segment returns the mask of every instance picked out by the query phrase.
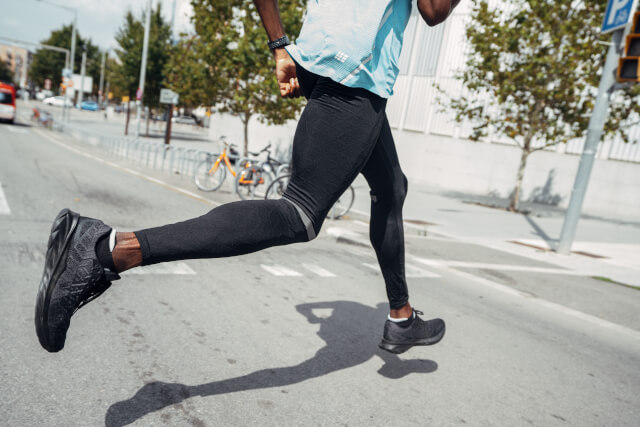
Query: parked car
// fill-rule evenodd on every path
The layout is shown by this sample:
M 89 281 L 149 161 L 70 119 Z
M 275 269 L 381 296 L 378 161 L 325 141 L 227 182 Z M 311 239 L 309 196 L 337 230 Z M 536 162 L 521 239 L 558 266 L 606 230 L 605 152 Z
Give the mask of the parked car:
M 54 97 L 45 98 L 43 101 L 44 104 L 49 105 L 61 107 L 65 106 L 69 107 L 73 107 L 73 102 L 72 104 L 71 100 L 67 99 L 63 96 L 52 96 Z
M 11 85 L 0 82 L 0 120 L 6 120 L 13 124 L 16 116 L 16 92 L 15 88 Z
M 37 100 L 42 101 L 45 99 L 53 96 L 53 92 L 49 90 L 43 90 L 39 92 L 35 96 Z
M 193 117 L 189 116 L 181 116 L 177 117 L 174 117 L 172 120 L 173 123 L 183 124 L 194 125 L 198 125 L 197 121 Z
M 96 102 L 92 101 L 83 101 L 80 106 L 81 111 L 82 110 L 97 111 L 99 110 L 99 106 Z

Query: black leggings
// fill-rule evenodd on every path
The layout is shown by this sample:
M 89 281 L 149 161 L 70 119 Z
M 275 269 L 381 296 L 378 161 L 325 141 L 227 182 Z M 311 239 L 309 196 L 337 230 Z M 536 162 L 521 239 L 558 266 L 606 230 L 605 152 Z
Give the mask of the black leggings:
M 405 278 L 402 209 L 407 190 L 407 181 L 400 168 L 390 128 L 385 113 L 386 100 L 364 89 L 350 88 L 297 67 L 298 79 L 308 103 L 299 119 L 293 143 L 292 176 L 283 198 L 279 200 L 258 200 L 233 202 L 215 208 L 203 216 L 174 224 L 135 232 L 141 246 L 144 265 L 185 259 L 226 257 L 250 253 L 273 246 L 309 241 L 317 235 L 330 208 L 361 171 L 371 188 L 371 209 L 370 238 L 378 259 L 385 282 L 390 308 L 398 309 L 408 302 L 408 292 Z

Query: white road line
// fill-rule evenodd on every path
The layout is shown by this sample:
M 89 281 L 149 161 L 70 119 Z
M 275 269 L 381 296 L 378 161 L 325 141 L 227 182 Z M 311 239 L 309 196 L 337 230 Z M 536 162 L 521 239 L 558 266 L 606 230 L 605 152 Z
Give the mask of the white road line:
M 500 264 L 458 261 L 448 260 L 428 259 L 416 257 L 412 257 L 413 260 L 422 264 L 434 267 L 438 267 L 467 268 L 486 269 L 505 271 L 529 272 L 533 273 L 548 274 L 569 275 L 584 276 L 584 274 L 571 270 L 556 268 L 551 268 L 527 266 L 518 265 Z
M 112 162 L 105 160 L 69 146 L 44 133 L 39 130 L 35 130 L 37 133 L 58 145 L 85 157 L 89 158 L 117 169 L 130 174 L 160 185 L 165 188 L 182 194 L 211 205 L 218 206 L 221 204 L 220 203 L 204 198 L 195 193 L 180 188 L 166 182 L 143 174 L 134 170 L 124 167 Z
M 585 321 L 591 324 L 623 334 L 636 340 L 640 339 L 640 332 L 612 322 L 582 312 L 563 305 L 545 300 L 528 293 L 492 281 L 478 276 L 449 267 L 443 263 L 438 266 L 447 272 L 462 278 L 501 292 L 507 294 L 527 300 L 534 304 L 547 308 L 559 313 Z M 419 261 L 419 258 L 411 256 L 412 260 Z
M 28 133 L 26 129 L 14 127 L 15 126 L 10 126 L 6 127 L 10 132 L 15 133 L 24 134 Z
M 405 273 L 406 277 L 411 278 L 437 278 L 442 277 L 435 273 L 405 263 Z M 367 267 L 380 273 L 380 268 L 378 264 L 366 263 L 362 263 L 362 265 Z
M 0 214 L 5 215 L 10 215 L 11 211 L 8 202 L 2 189 L 2 185 L 0 182 Z
M 336 277 L 336 275 L 329 271 L 323 268 L 313 264 L 302 264 L 303 267 L 315 274 L 321 277 Z
M 370 227 L 369 223 L 363 221 L 357 220 L 352 220 L 352 222 L 358 225 L 360 225 L 368 229 Z
M 262 268 L 271 274 L 275 276 L 292 277 L 298 277 L 303 275 L 296 271 L 283 266 L 277 265 L 267 265 L 261 264 Z
M 196 272 L 183 262 L 176 263 L 158 264 L 139 267 L 123 273 L 125 275 L 131 274 L 132 275 L 196 275 Z
M 441 275 L 428 271 L 407 263 L 405 263 L 405 271 L 406 277 L 411 278 L 437 278 L 441 277 Z

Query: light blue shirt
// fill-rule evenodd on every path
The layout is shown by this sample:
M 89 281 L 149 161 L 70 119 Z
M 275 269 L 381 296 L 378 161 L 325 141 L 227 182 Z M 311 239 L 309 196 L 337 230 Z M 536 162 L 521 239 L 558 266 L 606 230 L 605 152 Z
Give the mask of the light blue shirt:
M 308 0 L 307 13 L 300 34 L 295 43 L 286 48 L 293 60 L 307 70 L 319 75 L 327 77 L 346 86 L 366 89 L 386 99 L 393 94 L 393 87 L 399 71 L 398 63 L 403 41 L 403 34 L 411 13 L 411 0 Z

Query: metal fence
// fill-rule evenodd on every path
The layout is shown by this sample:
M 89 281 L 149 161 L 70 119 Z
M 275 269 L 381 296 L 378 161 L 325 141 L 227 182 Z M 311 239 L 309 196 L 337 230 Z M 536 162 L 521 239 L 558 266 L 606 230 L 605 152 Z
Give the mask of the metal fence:
M 219 154 L 207 151 L 164 144 L 162 141 L 152 141 L 131 137 L 108 135 L 86 130 L 74 125 L 66 123 L 56 123 L 54 128 L 61 132 L 69 134 L 80 141 L 101 148 L 112 157 L 125 160 L 135 164 L 181 176 L 193 178 L 198 164 L 209 156 L 218 156 Z

